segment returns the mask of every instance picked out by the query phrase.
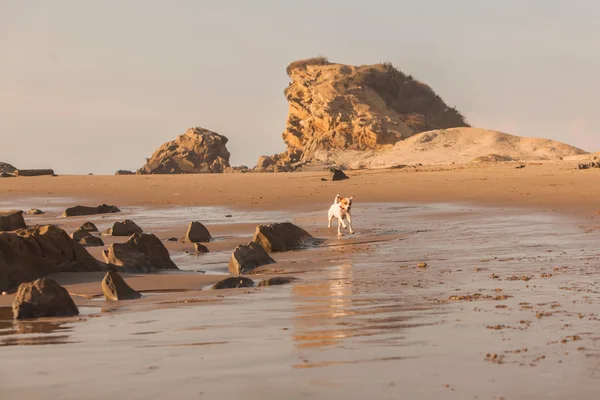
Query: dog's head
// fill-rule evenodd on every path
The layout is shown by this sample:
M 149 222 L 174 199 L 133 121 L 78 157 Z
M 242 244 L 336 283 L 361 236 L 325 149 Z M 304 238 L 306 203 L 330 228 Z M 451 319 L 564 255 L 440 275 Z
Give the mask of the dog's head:
M 352 206 L 353 196 L 349 197 L 350 198 L 340 197 L 338 196 L 339 201 L 338 202 L 339 204 L 341 209 L 348 213 L 350 212 Z

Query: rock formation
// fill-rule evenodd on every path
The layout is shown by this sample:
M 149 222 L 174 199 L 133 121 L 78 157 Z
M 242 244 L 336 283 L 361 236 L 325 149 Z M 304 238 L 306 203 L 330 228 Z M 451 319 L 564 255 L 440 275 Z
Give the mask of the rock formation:
M 254 281 L 245 277 L 241 277 L 229 277 L 221 280 L 213 284 L 211 287 L 212 290 L 228 289 L 239 288 L 247 288 L 254 287 Z
M 120 275 L 116 272 L 110 271 L 106 275 L 102 281 L 101 286 L 106 299 L 109 300 L 130 300 L 137 299 L 142 297 L 141 293 L 138 292 L 131 288 Z
M 0 173 L 14 174 L 17 169 L 13 166 L 10 164 L 4 162 L 0 162 Z
M 65 217 L 82 216 L 102 214 L 111 213 L 117 213 L 121 210 L 114 206 L 103 204 L 96 207 L 80 206 L 80 205 L 68 208 L 63 212 L 62 216 Z
M 112 227 L 107 230 L 103 234 L 111 236 L 130 236 L 136 233 L 141 233 L 144 231 L 136 223 L 131 220 L 127 219 L 126 220 L 114 222 Z
M 137 172 L 148 174 L 170 174 L 193 173 L 219 173 L 224 172 L 226 168 L 230 167 L 229 162 L 230 154 L 226 147 L 228 140 L 226 137 L 205 129 L 197 127 L 188 129 L 185 133 L 179 136 L 173 141 L 165 143 L 158 149 L 154 153 L 143 167 Z
M 26 226 L 23 216 L 23 211 L 19 210 L 12 210 L 8 211 L 0 211 L 0 232 L 5 231 L 12 231 L 25 228 Z
M 90 232 L 97 232 L 99 231 L 95 224 L 91 222 L 88 221 L 80 226 L 78 229 L 79 230 L 84 230 Z
M 18 169 L 14 172 L 15 176 L 30 176 L 28 177 L 35 176 L 55 176 L 54 170 L 50 169 Z
M 65 231 L 54 225 L 47 225 L 23 229 L 13 232 L 0 232 L 0 291 L 11 289 L 24 282 L 31 281 L 50 273 L 61 272 L 94 271 L 106 270 L 106 266 L 98 261 L 92 256 L 78 243 L 69 237 Z
M 119 271 L 137 273 L 147 273 L 167 269 L 178 270 L 178 268 L 170 258 L 169 252 L 161 241 L 155 235 L 147 233 L 135 233 L 126 243 L 114 243 L 110 245 L 108 249 L 103 251 L 103 255 L 106 262 L 118 267 Z
M 359 151 L 380 149 L 420 132 L 436 129 L 468 126 L 462 115 L 455 109 L 449 106 L 428 86 L 399 71 L 389 63 L 360 66 L 353 66 L 331 63 L 323 57 L 298 61 L 289 65 L 287 71 L 292 81 L 284 93 L 290 105 L 286 128 L 282 136 L 288 148 L 286 152 L 270 157 L 259 158 L 259 168 L 290 170 L 313 160 L 318 153 L 343 150 L 355 150 Z
M 39 209 L 35 208 L 33 208 L 27 211 L 28 216 L 29 215 L 41 215 L 45 213 Z
M 184 237 L 179 240 L 180 243 L 191 243 L 206 242 L 210 242 L 212 238 L 207 228 L 201 223 L 197 221 L 192 221 L 189 225 L 186 233 Z
M 267 253 L 287 251 L 302 248 L 307 240 L 313 237 L 305 230 L 289 222 L 277 223 L 266 225 L 261 225 L 257 227 L 254 235 L 253 242 L 260 244 Z
M 229 271 L 232 275 L 239 275 L 249 273 L 260 266 L 265 265 L 273 264 L 277 261 L 270 257 L 263 247 L 257 243 L 251 242 L 247 245 L 240 245 L 235 248 L 230 259 L 228 267 Z
M 194 246 L 196 253 L 202 254 L 207 253 L 209 253 L 209 249 L 204 245 L 203 245 L 200 243 L 194 243 Z
M 18 289 L 17 293 L 12 305 L 13 313 L 15 319 L 35 318 L 46 317 L 71 316 L 78 315 L 79 311 L 77 307 L 66 289 L 51 279 L 46 278 L 42 278 L 34 281 L 21 284 Z

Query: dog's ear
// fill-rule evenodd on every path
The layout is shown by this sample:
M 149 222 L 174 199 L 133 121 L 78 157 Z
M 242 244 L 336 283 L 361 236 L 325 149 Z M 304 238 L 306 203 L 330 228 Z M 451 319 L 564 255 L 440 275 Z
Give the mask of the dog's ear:
M 353 200 L 353 194 L 349 199 L 349 200 Z

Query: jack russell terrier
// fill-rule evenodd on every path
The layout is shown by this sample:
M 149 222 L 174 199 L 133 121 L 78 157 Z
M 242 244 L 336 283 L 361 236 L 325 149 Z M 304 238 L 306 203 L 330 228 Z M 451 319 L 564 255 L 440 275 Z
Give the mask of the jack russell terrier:
M 352 228 L 351 215 L 351 208 L 352 204 L 353 196 L 348 198 L 342 197 L 338 194 L 335 199 L 328 212 L 328 228 L 331 228 L 331 222 L 335 216 L 338 220 L 338 236 L 342 236 L 341 227 L 345 228 L 343 229 L 349 228 L 350 235 L 354 233 Z M 347 219 L 348 227 L 344 221 L 344 219 Z

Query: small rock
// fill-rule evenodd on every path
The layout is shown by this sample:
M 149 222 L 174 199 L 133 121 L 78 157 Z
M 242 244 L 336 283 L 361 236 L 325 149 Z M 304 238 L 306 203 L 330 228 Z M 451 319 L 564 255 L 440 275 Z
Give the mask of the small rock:
M 428 264 L 424 262 L 417 264 L 417 267 L 420 268 L 427 268 Z
M 329 170 L 332 174 L 331 179 L 333 181 L 338 181 L 342 180 L 349 179 L 349 178 L 342 170 L 333 168 Z
M 197 221 L 192 221 L 189 225 L 186 235 L 180 239 L 180 243 L 210 242 L 212 238 L 207 228 L 201 223 Z
M 270 257 L 263 247 L 257 243 L 251 242 L 247 245 L 240 245 L 236 247 L 232 254 L 228 267 L 229 270 L 232 275 L 239 275 L 247 273 L 263 265 L 267 265 L 277 263 L 274 259 Z
M 213 290 L 225 289 L 238 288 L 245 288 L 254 287 L 254 281 L 248 278 L 239 276 L 237 277 L 229 277 L 219 281 L 213 284 L 211 288 Z
M 321 178 L 321 181 L 329 181 L 325 178 Z
M 174 270 L 179 269 L 171 259 L 168 251 L 162 242 L 155 235 L 147 233 L 134 233 L 126 243 L 113 243 L 107 249 L 103 251 L 103 256 L 106 262 L 115 266 L 119 267 L 119 271 L 137 273 L 141 273 L 154 272 L 167 269 Z
M 98 228 L 93 223 L 88 221 L 80 226 L 78 229 L 79 230 L 84 230 L 90 232 L 99 232 Z
M 259 225 L 256 229 L 253 241 L 261 245 L 268 253 L 292 250 L 302 248 L 307 240 L 313 237 L 307 232 L 307 231 L 289 222 L 264 225 Z
M 32 208 L 26 213 L 29 215 L 39 215 L 44 214 L 44 212 L 38 209 L 34 208 Z
M 78 242 L 79 242 L 83 239 L 89 236 L 92 236 L 90 232 L 89 231 L 79 228 L 70 235 L 72 239 Z
M 88 236 L 84 237 L 79 240 L 79 244 L 83 245 L 85 247 L 101 247 L 105 246 L 103 240 L 99 237 L 89 234 Z
M 27 228 L 23 216 L 23 211 L 19 210 L 10 210 L 8 211 L 0 211 L 0 232 L 5 231 L 14 231 L 19 229 Z
M 521 169 L 526 167 L 526 165 L 522 164 L 519 165 L 514 168 L 518 169 Z
M 136 233 L 143 233 L 142 229 L 136 224 L 132 221 L 128 219 L 116 222 L 115 222 L 112 227 L 108 229 L 105 233 L 106 235 L 115 236 L 130 236 Z
M 142 297 L 141 293 L 138 292 L 131 288 L 117 272 L 111 271 L 107 273 L 102 282 L 102 287 L 106 300 L 128 300 L 137 299 Z
M 291 277 L 272 277 L 260 281 L 258 285 L 258 287 L 271 286 L 288 284 L 292 282 L 297 280 L 297 278 Z
M 177 242 L 179 239 L 175 237 L 170 237 L 172 238 L 168 238 L 167 241 L 172 242 Z
M 41 278 L 32 282 L 22 283 L 19 287 L 15 299 L 12 304 L 13 314 L 15 319 L 66 316 L 78 315 L 79 311 L 77 307 L 66 289 L 51 279 L 45 278 Z
M 233 216 L 230 214 L 224 216 L 227 218 L 231 218 Z
M 208 253 L 209 251 L 209 249 L 205 246 L 200 243 L 194 243 L 195 249 L 197 253 Z

